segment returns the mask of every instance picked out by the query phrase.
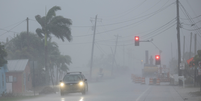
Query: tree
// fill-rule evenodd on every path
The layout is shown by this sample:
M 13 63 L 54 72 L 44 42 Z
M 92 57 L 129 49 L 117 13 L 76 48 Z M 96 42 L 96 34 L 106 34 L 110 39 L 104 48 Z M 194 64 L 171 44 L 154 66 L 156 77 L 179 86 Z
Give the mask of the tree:
M 69 70 L 68 65 L 70 65 L 72 63 L 71 58 L 70 56 L 66 55 L 59 55 L 57 58 L 56 63 L 57 71 L 56 78 L 56 82 L 58 82 L 59 78 L 61 78 L 62 77 L 64 72 L 68 73 L 66 72 Z
M 42 28 L 38 28 L 36 29 L 36 33 L 37 33 L 39 37 L 44 38 L 44 36 L 50 37 L 50 34 L 52 34 L 56 36 L 58 38 L 62 39 L 63 42 L 65 37 L 68 41 L 71 41 L 72 37 L 71 34 L 70 25 L 72 25 L 72 23 L 71 19 L 65 18 L 62 16 L 56 16 L 56 12 L 57 10 L 61 10 L 62 9 L 58 6 L 55 6 L 51 8 L 48 12 L 46 16 L 41 17 L 40 15 L 36 15 L 35 18 L 39 24 L 40 24 Z
M 21 32 L 20 34 L 15 37 L 5 44 L 5 47 L 8 53 L 8 59 L 23 59 L 38 60 L 39 58 L 39 61 L 44 61 L 42 60 L 44 59 L 40 58 L 44 56 L 44 46 L 43 42 L 36 34 L 32 33 L 27 34 L 27 32 Z
M 35 80 L 33 81 L 36 81 L 35 84 L 37 86 L 45 84 L 49 82 L 49 80 L 50 79 L 46 78 L 48 74 L 43 70 L 44 64 L 44 59 L 41 57 L 44 57 L 44 43 L 37 35 L 33 33 L 21 32 L 21 33 L 6 43 L 5 46 L 6 49 L 8 54 L 7 59 L 29 59 L 31 61 L 37 61 L 37 65 L 38 65 L 35 69 Z M 31 72 L 33 72 L 33 70 L 31 67 Z M 32 75 L 32 79 L 34 79 L 33 77 L 33 73 Z
M 50 38 L 47 42 L 48 48 L 48 56 L 49 60 L 47 62 L 50 68 L 50 70 L 51 71 L 48 71 L 44 70 L 44 65 L 45 67 L 44 61 L 45 51 L 44 46 L 45 48 L 44 41 L 45 40 L 41 40 L 36 34 L 32 33 L 22 32 L 14 38 L 5 44 L 5 47 L 8 53 L 8 59 L 28 59 L 32 61 L 37 61 L 38 66 L 35 69 L 35 80 L 36 86 L 43 85 L 49 83 L 50 80 L 52 80 L 53 82 L 52 75 L 50 72 L 53 72 L 54 68 L 54 67 L 56 64 L 57 57 L 61 56 L 60 55 L 60 52 L 57 44 L 56 43 L 51 41 L 51 39 Z M 49 76 L 50 74 L 51 74 L 51 76 Z M 69 61 L 68 59 L 68 61 L 67 64 Z M 51 77 L 51 79 L 50 78 L 48 77 Z M 71 63 L 71 60 L 70 61 Z
M 51 8 L 45 16 L 41 17 L 40 15 L 36 15 L 35 18 L 39 24 L 40 24 L 42 28 L 38 28 L 37 27 L 36 32 L 40 38 L 45 39 L 45 68 L 50 72 L 51 72 L 47 65 L 48 59 L 47 52 L 48 54 L 47 49 L 47 37 L 50 38 L 51 38 L 50 34 L 52 34 L 56 36 L 57 38 L 62 39 L 63 42 L 65 38 L 69 41 L 73 40 L 72 39 L 70 27 L 71 24 L 72 26 L 72 21 L 70 19 L 66 18 L 65 18 L 62 16 L 56 16 L 56 11 L 60 10 L 62 9 L 58 6 L 55 6 Z
M 1 67 L 8 62 L 7 61 L 6 59 L 5 61 L 5 57 L 7 56 L 7 53 L 5 49 L 4 44 L 3 46 L 0 42 L 0 67 Z

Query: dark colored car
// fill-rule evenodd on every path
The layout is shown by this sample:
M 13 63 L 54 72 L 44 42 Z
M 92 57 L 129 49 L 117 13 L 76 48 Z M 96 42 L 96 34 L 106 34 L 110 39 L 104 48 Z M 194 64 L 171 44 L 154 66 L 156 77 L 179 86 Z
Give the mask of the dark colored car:
M 88 85 L 87 80 L 83 74 L 81 73 L 83 72 L 69 72 L 64 76 L 63 80 L 60 81 L 60 92 L 61 96 L 68 93 L 76 93 L 80 92 L 84 95 L 88 90 Z

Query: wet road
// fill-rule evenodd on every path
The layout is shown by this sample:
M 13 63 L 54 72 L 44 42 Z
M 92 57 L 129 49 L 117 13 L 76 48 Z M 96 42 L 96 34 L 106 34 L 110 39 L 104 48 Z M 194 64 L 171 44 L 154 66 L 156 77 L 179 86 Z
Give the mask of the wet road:
M 130 76 L 123 76 L 111 80 L 107 80 L 94 83 L 89 83 L 89 92 L 85 95 L 80 94 L 82 93 L 75 93 L 66 95 L 61 97 L 59 94 L 54 94 L 48 95 L 33 99 L 28 99 L 23 101 L 183 101 L 183 100 L 179 94 L 175 91 L 173 87 L 169 86 L 149 86 L 147 83 L 146 85 L 136 84 L 131 81 Z M 148 83 L 148 81 L 145 82 Z

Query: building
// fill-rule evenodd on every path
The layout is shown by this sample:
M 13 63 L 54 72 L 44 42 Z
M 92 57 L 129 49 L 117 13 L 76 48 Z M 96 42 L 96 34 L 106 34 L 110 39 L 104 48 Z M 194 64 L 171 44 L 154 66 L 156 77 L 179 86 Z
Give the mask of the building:
M 8 71 L 6 74 L 7 88 L 7 92 L 8 92 L 18 95 L 25 94 L 27 91 L 32 89 L 32 85 L 31 72 L 29 64 L 29 60 L 27 59 L 22 59 L 18 60 L 8 60 L 8 65 L 7 63 Z
M 4 93 L 6 93 L 6 73 L 8 69 L 7 70 L 7 65 L 2 66 L 4 67 L 0 67 L 0 96 Z

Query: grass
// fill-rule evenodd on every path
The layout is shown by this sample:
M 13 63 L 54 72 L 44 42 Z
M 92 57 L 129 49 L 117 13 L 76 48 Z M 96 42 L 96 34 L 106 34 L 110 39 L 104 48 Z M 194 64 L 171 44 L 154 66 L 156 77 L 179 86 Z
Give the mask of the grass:
M 39 95 L 35 96 L 22 96 L 8 97 L 0 97 L 0 100 L 3 101 L 21 101 L 22 100 L 35 98 L 39 96 Z

